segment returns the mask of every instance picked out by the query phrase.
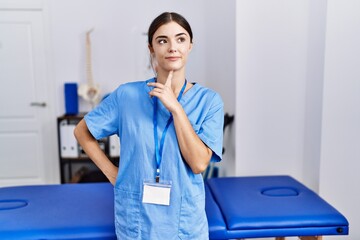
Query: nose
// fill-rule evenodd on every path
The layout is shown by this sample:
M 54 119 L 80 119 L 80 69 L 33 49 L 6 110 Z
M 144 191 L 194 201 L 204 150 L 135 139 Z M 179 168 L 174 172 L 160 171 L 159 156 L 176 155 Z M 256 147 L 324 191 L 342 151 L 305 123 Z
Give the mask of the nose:
M 167 50 L 171 53 L 177 52 L 176 47 L 176 42 L 172 41 L 171 41 L 169 46 L 169 50 Z

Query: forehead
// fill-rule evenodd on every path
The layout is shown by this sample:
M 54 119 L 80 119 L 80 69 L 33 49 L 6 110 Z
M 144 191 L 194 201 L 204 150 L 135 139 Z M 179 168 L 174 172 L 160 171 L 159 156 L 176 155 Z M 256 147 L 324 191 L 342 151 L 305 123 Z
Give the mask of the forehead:
M 183 34 L 189 35 L 187 31 L 180 25 L 177 23 L 173 21 L 170 22 L 165 24 L 159 27 L 154 34 L 154 38 L 156 38 L 158 36 L 164 36 L 171 37 L 176 35 L 180 33 L 185 33 Z

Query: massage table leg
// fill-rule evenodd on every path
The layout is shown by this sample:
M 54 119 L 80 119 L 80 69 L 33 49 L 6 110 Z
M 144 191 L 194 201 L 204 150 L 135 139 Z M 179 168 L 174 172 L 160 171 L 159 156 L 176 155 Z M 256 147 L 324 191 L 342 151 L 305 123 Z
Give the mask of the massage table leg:
M 307 236 L 305 237 L 299 237 L 300 240 L 322 240 L 322 236 Z M 276 237 L 275 240 L 285 240 L 285 237 Z
M 306 237 L 299 237 L 300 240 L 322 240 L 322 236 L 308 236 Z

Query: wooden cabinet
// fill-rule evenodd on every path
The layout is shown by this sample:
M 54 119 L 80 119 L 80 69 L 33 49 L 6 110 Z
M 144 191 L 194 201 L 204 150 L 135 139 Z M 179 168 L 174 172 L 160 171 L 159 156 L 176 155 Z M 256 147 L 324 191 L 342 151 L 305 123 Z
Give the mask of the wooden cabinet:
M 60 169 L 61 183 L 99 182 L 107 181 L 106 177 L 101 172 L 86 154 L 76 140 L 73 133 L 75 127 L 79 121 L 83 118 L 85 114 L 81 114 L 77 115 L 65 115 L 57 118 L 58 142 L 59 151 Z M 116 135 L 98 140 L 99 146 L 113 163 L 114 165 L 118 166 L 119 158 L 120 144 L 117 136 Z

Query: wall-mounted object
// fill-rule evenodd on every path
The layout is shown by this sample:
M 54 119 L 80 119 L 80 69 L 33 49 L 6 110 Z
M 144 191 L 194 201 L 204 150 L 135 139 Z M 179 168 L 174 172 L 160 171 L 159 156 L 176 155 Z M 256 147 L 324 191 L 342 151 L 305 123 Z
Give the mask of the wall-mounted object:
M 100 99 L 100 89 L 99 85 L 94 83 L 92 68 L 92 62 L 91 57 L 92 59 L 91 48 L 91 42 L 90 35 L 93 31 L 95 29 L 90 29 L 90 30 L 86 32 L 86 69 L 87 83 L 83 84 L 81 84 L 78 90 L 78 93 L 83 99 L 91 104 L 94 109 L 95 105 L 99 103 Z

